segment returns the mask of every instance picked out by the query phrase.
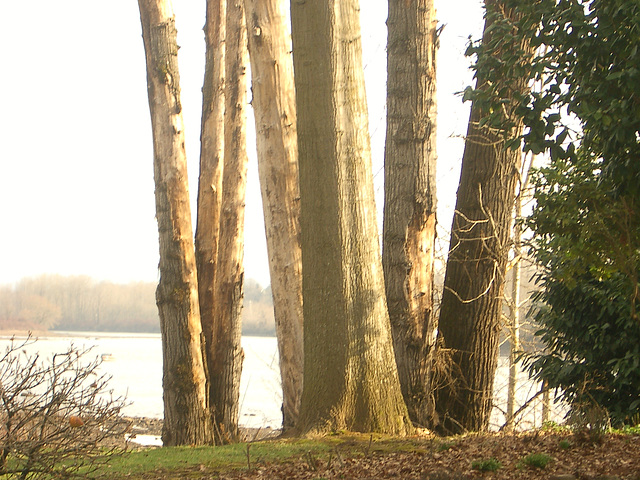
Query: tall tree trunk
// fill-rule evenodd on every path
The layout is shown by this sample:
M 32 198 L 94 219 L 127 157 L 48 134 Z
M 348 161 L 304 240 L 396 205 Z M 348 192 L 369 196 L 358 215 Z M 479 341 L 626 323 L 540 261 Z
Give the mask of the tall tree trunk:
M 505 148 L 503 135 L 499 131 L 478 124 L 485 114 L 475 101 L 471 109 L 452 230 L 438 331 L 439 340 L 444 348 L 450 351 L 453 366 L 450 379 L 437 391 L 436 406 L 440 419 L 440 428 L 445 432 L 482 431 L 487 429 L 492 405 L 494 377 L 496 372 L 505 273 L 509 249 L 510 225 L 521 155 L 519 151 Z M 502 11 L 506 18 L 516 14 L 512 10 L 506 9 L 500 0 L 485 1 L 486 11 Z M 477 73 L 477 88 L 482 88 L 487 81 L 497 82 L 501 79 L 491 78 L 482 70 Z M 527 87 L 524 81 L 507 86 L 511 92 L 508 98 Z M 489 15 L 485 24 L 483 42 L 489 42 L 492 23 Z M 520 136 L 522 128 L 519 124 L 510 135 Z
M 333 429 L 404 434 L 412 429 L 402 397 L 394 358 L 378 239 L 361 49 L 358 0 L 329 0 L 313 2 L 291 2 L 298 127 L 301 209 L 304 329 L 304 385 L 300 410 L 299 427 L 302 432 L 322 432 Z
M 433 0 L 389 0 L 388 36 L 387 129 L 385 152 L 385 199 L 383 233 L 383 263 L 387 299 L 392 330 L 395 355 L 403 395 L 412 421 L 423 426 L 431 425 L 434 415 L 434 405 L 430 382 L 430 365 L 434 349 L 436 324 L 433 309 L 434 256 L 436 233 L 436 69 L 437 32 Z
M 290 40 L 283 0 L 245 0 L 251 64 L 253 100 L 257 137 L 258 162 L 264 214 L 279 355 L 283 394 L 283 427 L 287 429 L 293 427 L 297 420 L 302 390 L 303 356 L 302 288 L 299 216 L 299 187 L 298 174 L 295 94 Z
M 240 379 L 244 354 L 241 345 L 241 315 L 243 296 L 244 211 L 246 188 L 247 159 L 246 144 L 246 96 L 247 88 L 246 69 L 248 61 L 246 48 L 247 41 L 243 6 L 234 0 L 227 0 L 226 20 L 225 91 L 224 160 L 222 186 L 222 207 L 220 215 L 219 239 L 215 280 L 215 323 L 213 327 L 213 362 L 210 367 L 211 393 L 210 402 L 219 442 L 236 439 L 238 435 L 239 393 Z
M 211 371 L 216 362 L 214 345 L 216 340 L 214 333 L 216 323 L 215 312 L 215 274 L 217 262 L 222 196 L 222 177 L 224 157 L 224 93 L 226 0 L 207 0 L 205 32 L 206 56 L 201 127 L 201 142 L 197 224 L 196 228 L 195 247 L 201 320 L 204 338 L 207 371 Z M 213 384 L 208 381 L 208 399 L 214 398 Z
M 169 2 L 160 0 L 139 0 L 139 4 L 146 57 L 148 92 L 153 134 L 155 191 L 160 250 L 160 279 L 157 291 L 157 303 L 159 311 L 163 350 L 163 377 L 164 421 L 162 437 L 164 445 L 195 445 L 211 443 L 211 427 L 206 398 L 206 381 L 201 346 L 201 328 L 199 312 L 196 271 L 187 179 L 186 159 L 180 97 L 175 20 Z

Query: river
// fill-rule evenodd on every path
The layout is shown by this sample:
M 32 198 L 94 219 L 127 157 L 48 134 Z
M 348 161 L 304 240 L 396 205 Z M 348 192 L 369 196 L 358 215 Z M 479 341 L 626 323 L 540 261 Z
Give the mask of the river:
M 87 361 L 101 356 L 104 360 L 99 368 L 111 377 L 110 385 L 116 396 L 125 396 L 130 403 L 123 411 L 125 415 L 142 417 L 163 418 L 162 383 L 162 355 L 160 334 L 103 333 L 87 332 L 57 332 L 50 336 L 41 336 L 31 348 L 37 349 L 42 358 L 50 358 L 52 354 L 66 351 L 71 343 L 80 349 L 93 348 L 87 355 Z M 271 337 L 248 337 L 242 337 L 242 345 L 245 355 L 240 388 L 240 426 L 252 428 L 280 428 L 282 419 L 281 414 L 282 391 L 280 385 L 276 339 Z M 504 422 L 503 409 L 506 402 L 506 381 L 508 373 L 508 358 L 501 356 L 495 382 L 496 403 L 498 407 L 494 409 L 491 422 L 495 429 Z M 539 387 L 526 379 L 525 374 L 521 373 L 522 381 L 518 389 L 518 405 L 535 394 Z M 522 420 L 521 428 L 529 428 L 540 425 L 540 401 Z M 10 340 L 3 336 L 0 340 L 0 348 L 4 349 Z

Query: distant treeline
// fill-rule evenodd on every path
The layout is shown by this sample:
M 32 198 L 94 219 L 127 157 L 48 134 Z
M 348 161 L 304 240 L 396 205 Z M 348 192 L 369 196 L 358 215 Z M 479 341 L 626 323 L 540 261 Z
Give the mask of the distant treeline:
M 156 283 L 146 282 L 119 284 L 97 281 L 85 276 L 42 275 L 37 277 L 23 279 L 14 286 L 0 286 L 0 330 L 46 330 L 132 332 L 160 332 L 159 321 L 155 300 Z M 270 288 L 263 288 L 256 280 L 248 279 L 245 283 L 243 318 L 243 334 L 268 336 L 275 335 L 274 315 Z

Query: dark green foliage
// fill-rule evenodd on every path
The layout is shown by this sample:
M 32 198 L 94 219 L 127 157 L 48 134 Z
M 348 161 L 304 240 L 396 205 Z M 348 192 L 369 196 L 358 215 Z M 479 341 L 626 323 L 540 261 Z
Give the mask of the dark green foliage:
M 528 222 L 533 232 L 532 252 L 541 269 L 535 316 L 540 326 L 538 335 L 548 350 L 525 359 L 534 377 L 546 380 L 579 413 L 603 406 L 614 424 L 629 422 L 640 410 L 640 285 L 640 114 L 640 3 L 634 0 L 505 0 L 504 6 L 518 11 L 514 21 L 496 21 L 490 40 L 469 46 L 469 54 L 480 54 L 476 70 L 490 69 L 496 77 L 527 75 L 534 88 L 517 100 L 518 105 L 504 118 L 500 110 L 506 108 L 508 97 L 498 84 L 485 84 L 465 91 L 465 98 L 484 103 L 487 116 L 480 121 L 501 130 L 509 147 L 550 154 L 550 163 L 536 174 L 534 181 L 536 206 Z M 513 40 L 540 48 L 532 59 L 498 55 Z M 512 136 L 516 123 L 524 122 L 526 132 L 521 139 Z
M 637 309 L 640 225 L 634 201 L 630 196 L 614 196 L 600 174 L 598 162 L 579 156 L 574 163 L 558 158 L 535 176 L 537 203 L 528 223 L 534 232 L 533 252 L 541 270 L 536 281 L 541 289 L 537 295 L 535 317 L 540 327 L 537 335 L 546 347 L 546 351 L 528 356 L 525 363 L 534 377 L 543 379 L 577 410 L 582 410 L 593 404 L 605 407 L 615 424 L 628 422 L 631 416 L 640 411 L 640 326 Z
M 518 22 L 508 22 L 497 12 L 500 21 L 494 22 L 494 31 L 490 41 L 470 45 L 469 55 L 479 54 L 476 70 L 492 70 L 497 78 L 507 79 L 525 75 L 536 85 L 531 92 L 516 99 L 519 105 L 504 122 L 501 111 L 509 102 L 501 88 L 502 82 L 467 89 L 463 98 L 485 103 L 488 114 L 482 121 L 502 130 L 507 137 L 516 123 L 522 121 L 527 129 L 523 139 L 526 150 L 536 153 L 549 152 L 553 159 L 564 158 L 575 159 L 577 144 L 601 160 L 603 174 L 610 179 L 620 193 L 640 194 L 640 116 L 636 114 L 640 108 L 640 3 L 633 0 L 504 0 L 504 6 L 519 11 Z M 515 43 L 513 38 L 539 48 L 536 56 L 529 58 L 514 48 L 513 55 L 498 55 L 507 45 Z M 508 138 L 508 145 L 517 149 L 521 144 L 521 138 Z

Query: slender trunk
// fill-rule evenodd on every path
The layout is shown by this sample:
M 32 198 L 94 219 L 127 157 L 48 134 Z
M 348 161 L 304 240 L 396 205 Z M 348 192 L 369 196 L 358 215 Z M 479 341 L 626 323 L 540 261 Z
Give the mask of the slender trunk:
M 550 391 L 546 382 L 543 382 L 542 388 L 544 389 L 542 401 L 542 409 L 541 420 L 543 425 L 549 421 L 550 417 L 550 407 L 551 403 L 550 396 Z
M 509 360 L 509 372 L 507 398 L 506 421 L 509 430 L 513 429 L 515 419 L 513 418 L 515 410 L 517 385 L 518 369 L 517 355 L 520 350 L 520 306 L 521 270 L 521 261 L 519 257 L 521 254 L 519 225 L 514 224 L 514 247 L 515 263 L 512 269 L 512 273 L 511 312 L 509 326 L 510 351 Z M 520 210 L 520 202 L 516 201 L 516 211 Z M 520 214 L 516 213 L 516 220 Z
M 412 430 L 402 397 L 394 359 L 389 320 L 386 304 L 375 209 L 369 135 L 363 73 L 358 0 L 328 0 L 320 2 L 291 2 L 298 127 L 301 206 L 304 330 L 304 385 L 300 408 L 299 427 L 302 432 L 323 432 L 334 429 L 403 434 Z
M 439 341 L 452 355 L 452 368 L 450 379 L 437 391 L 436 407 L 441 422 L 439 428 L 444 432 L 482 431 L 487 429 L 492 406 L 493 386 L 497 362 L 504 279 L 509 249 L 510 226 L 521 155 L 519 151 L 505 149 L 503 133 L 479 124 L 485 114 L 474 101 L 471 111 L 454 216 L 438 331 Z M 500 8 L 507 18 L 516 13 L 504 8 L 501 1 L 485 1 L 487 10 Z M 480 88 L 488 81 L 500 81 L 488 77 L 484 70 L 477 73 L 477 82 Z M 513 94 L 526 88 L 525 81 L 506 86 Z M 491 20 L 486 20 L 484 41 L 489 40 Z M 520 135 L 522 129 L 519 124 L 510 133 L 515 137 Z
M 251 64 L 253 100 L 257 137 L 258 162 L 269 259 L 269 263 L 279 354 L 283 394 L 283 427 L 287 429 L 293 427 L 297 420 L 302 390 L 303 364 L 303 335 L 301 258 L 299 232 L 299 189 L 298 174 L 295 93 L 290 39 L 288 32 L 284 0 L 245 0 Z
M 165 445 L 197 445 L 211 442 L 211 425 L 209 420 L 206 397 L 206 382 L 201 345 L 201 334 L 194 249 L 189 201 L 183 127 L 181 111 L 175 22 L 169 2 L 158 0 L 139 0 L 147 69 L 147 78 L 154 147 L 154 168 L 156 204 L 160 249 L 160 277 L 157 293 L 163 348 L 163 377 L 164 421 L 162 438 Z
M 385 200 L 383 234 L 383 262 L 387 299 L 392 330 L 395 355 L 403 395 L 413 422 L 426 427 L 433 422 L 434 407 L 430 381 L 430 367 L 435 339 L 435 319 L 433 312 L 434 255 L 436 234 L 436 64 L 437 32 L 433 0 L 420 0 L 409 2 L 401 0 L 389 0 L 388 32 L 387 129 L 385 153 Z
M 213 362 L 209 370 L 211 385 L 211 406 L 219 442 L 233 440 L 238 437 L 239 394 L 240 377 L 244 355 L 241 346 L 241 315 L 243 295 L 244 208 L 245 204 L 247 162 L 246 143 L 246 100 L 247 83 L 246 76 L 247 56 L 246 45 L 247 41 L 243 7 L 234 0 L 227 0 L 226 23 L 225 90 L 224 163 L 222 185 L 222 203 L 217 261 L 215 276 L 215 323 L 213 329 Z
M 224 46 L 225 32 L 225 0 L 207 0 L 205 32 L 206 56 L 201 129 L 200 171 L 199 177 L 197 222 L 195 243 L 200 311 L 205 346 L 207 371 L 210 371 L 215 363 L 215 351 L 213 347 L 216 340 L 214 333 L 216 300 L 215 295 L 215 274 L 217 263 L 222 195 L 222 176 L 224 157 L 224 68 L 225 50 Z M 208 382 L 208 394 L 209 400 L 214 397 L 212 390 L 213 384 Z
M 513 247 L 514 263 L 512 271 L 511 302 L 509 329 L 510 346 L 509 373 L 507 399 L 506 422 L 509 429 L 513 428 L 516 400 L 517 380 L 519 368 L 517 358 L 521 349 L 520 342 L 520 318 L 522 257 L 522 227 L 521 223 L 523 199 L 527 188 L 529 175 L 528 174 L 531 162 L 524 161 L 520 174 L 518 194 L 515 200 L 513 231 Z

